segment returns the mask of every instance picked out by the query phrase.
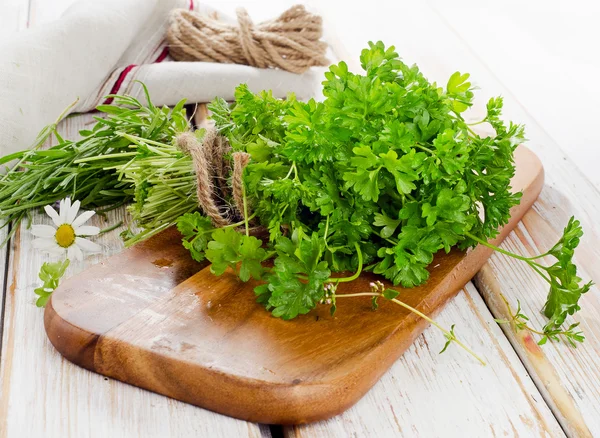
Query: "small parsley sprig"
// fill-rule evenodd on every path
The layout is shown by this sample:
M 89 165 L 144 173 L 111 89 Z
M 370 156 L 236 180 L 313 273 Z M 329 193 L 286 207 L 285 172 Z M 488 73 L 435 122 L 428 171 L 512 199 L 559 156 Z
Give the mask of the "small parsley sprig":
M 327 288 L 326 293 L 326 300 L 331 300 L 333 312 L 335 311 L 335 303 L 337 299 L 353 297 L 372 297 L 372 304 L 375 311 L 378 307 L 378 299 L 382 298 L 401 306 L 425 320 L 441 331 L 446 339 L 446 343 L 439 353 L 444 353 L 451 344 L 455 343 L 461 348 L 471 355 L 483 365 L 486 365 L 485 361 L 481 358 L 462 342 L 457 337 L 455 333 L 455 325 L 453 324 L 449 330 L 444 328 L 437 322 L 418 310 L 402 301 L 397 298 L 400 292 L 394 289 L 386 288 L 382 282 L 377 281 L 370 284 L 371 290 L 367 292 L 344 294 L 336 294 L 334 288 Z
M 542 330 L 533 329 L 529 324 L 529 317 L 522 313 L 520 301 L 517 299 L 517 308 L 515 312 L 513 310 L 505 296 L 501 294 L 501 297 L 505 304 L 509 315 L 509 319 L 494 319 L 498 324 L 511 324 L 517 331 L 526 330 L 541 337 L 537 344 L 543 345 L 549 340 L 557 342 L 562 339 L 566 341 L 573 347 L 585 340 L 583 333 L 578 329 L 580 322 L 574 323 L 564 329 L 559 326 L 558 327 L 550 328 L 548 323 Z
M 64 259 L 66 260 L 51 263 L 46 261 L 42 266 L 39 273 L 39 278 L 43 281 L 43 285 L 34 289 L 34 293 L 40 297 L 36 301 L 37 307 L 44 307 L 47 303 L 55 289 L 58 287 L 59 283 L 70 263 L 69 259 Z
M 469 236 L 479 243 L 501 253 L 525 262 L 549 284 L 549 291 L 546 303 L 543 308 L 544 315 L 549 319 L 542 331 L 533 330 L 524 323 L 529 320 L 520 312 L 520 303 L 518 303 L 518 309 L 511 319 L 517 329 L 525 329 L 543 336 L 540 342 L 544 343 L 549 339 L 557 342 L 561 336 L 574 346 L 576 342 L 583 342 L 584 338 L 579 331 L 575 331 L 579 323 L 571 324 L 567 330 L 561 328 L 568 315 L 572 315 L 580 310 L 579 301 L 582 295 L 592 287 L 593 282 L 582 283 L 581 278 L 577 276 L 577 267 L 573 262 L 574 250 L 578 245 L 583 234 L 580 222 L 571 217 L 558 242 L 548 252 L 532 257 L 525 257 L 507 251 L 490 244 L 473 235 Z M 545 266 L 537 262 L 542 258 L 551 256 L 556 260 L 551 266 Z M 510 304 L 506 303 L 510 311 Z

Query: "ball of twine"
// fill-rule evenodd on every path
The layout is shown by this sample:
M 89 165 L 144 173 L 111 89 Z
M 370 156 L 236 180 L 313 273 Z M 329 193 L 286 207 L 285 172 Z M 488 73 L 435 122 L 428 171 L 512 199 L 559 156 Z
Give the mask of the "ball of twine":
M 178 61 L 198 61 L 243 64 L 261 68 L 278 68 L 295 73 L 302 73 L 312 66 L 324 66 L 329 64 L 324 54 L 328 45 L 320 40 L 322 33 L 322 17 L 310 13 L 301 5 L 296 5 L 287 10 L 277 18 L 254 25 L 245 9 L 241 8 L 236 9 L 238 24 L 228 24 L 206 15 L 178 8 L 172 12 L 171 23 L 167 33 L 167 39 L 171 56 Z

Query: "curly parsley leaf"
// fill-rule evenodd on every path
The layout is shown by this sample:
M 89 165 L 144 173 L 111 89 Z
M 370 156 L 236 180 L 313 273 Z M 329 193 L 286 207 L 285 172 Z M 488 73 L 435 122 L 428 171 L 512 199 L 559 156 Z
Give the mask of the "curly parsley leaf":
M 578 245 L 583 234 L 580 222 L 571 217 L 563 232 L 561 239 L 547 252 L 557 259 L 556 263 L 545 269 L 549 276 L 550 282 L 550 290 L 543 311 L 549 321 L 543 330 L 549 332 L 559 328 L 564 322 L 568 314 L 572 315 L 580 309 L 579 300 L 584 293 L 588 292 L 594 282 L 582 283 L 581 278 L 577 276 L 577 267 L 572 261 L 575 249 Z
M 44 307 L 50 298 L 54 290 L 58 287 L 60 279 L 61 279 L 70 263 L 69 259 L 65 259 L 64 261 L 54 262 L 55 263 L 46 262 L 43 264 L 38 275 L 43 284 L 42 286 L 34 289 L 34 293 L 40 297 L 36 301 L 36 307 Z
M 185 248 L 189 250 L 193 259 L 201 263 L 205 258 L 205 252 L 210 238 L 210 234 L 214 229 L 210 219 L 202 215 L 198 212 L 187 213 L 179 217 L 177 221 L 177 227 L 182 236 L 182 243 Z
M 269 297 L 267 301 L 268 305 L 272 310 L 273 315 L 285 319 L 291 319 L 300 314 L 308 313 L 324 295 L 324 282 L 331 276 L 326 262 L 320 260 L 324 249 L 324 243 L 317 233 L 313 233 L 310 239 L 300 236 L 292 240 L 285 237 L 281 237 L 275 247 L 277 254 L 273 271 L 267 278 L 268 284 L 258 287 L 255 291 L 262 301 L 265 298 L 260 296 L 268 293 Z
M 252 278 L 259 280 L 263 277 L 264 269 L 261 263 L 266 259 L 267 253 L 262 247 L 262 241 L 252 236 L 244 235 L 236 231 L 232 228 L 221 228 L 214 231 L 211 236 L 212 240 L 207 243 L 206 257 L 212 264 L 210 269 L 213 274 L 218 275 L 222 275 L 228 267 L 233 269 L 242 281 L 246 282 Z

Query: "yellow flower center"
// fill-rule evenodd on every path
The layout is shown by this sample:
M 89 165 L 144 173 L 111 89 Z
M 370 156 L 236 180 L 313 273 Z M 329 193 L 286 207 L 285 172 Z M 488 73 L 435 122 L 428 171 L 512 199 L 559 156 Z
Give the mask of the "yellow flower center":
M 66 248 L 70 247 L 75 241 L 75 232 L 72 226 L 68 224 L 64 224 L 59 226 L 55 234 L 55 238 L 59 246 Z

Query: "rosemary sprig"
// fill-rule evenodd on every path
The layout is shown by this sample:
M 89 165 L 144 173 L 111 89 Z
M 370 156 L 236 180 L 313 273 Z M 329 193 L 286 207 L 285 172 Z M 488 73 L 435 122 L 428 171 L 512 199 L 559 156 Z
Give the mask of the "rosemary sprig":
M 58 120 L 42 130 L 33 148 L 0 158 L 0 165 L 18 161 L 0 180 L 0 218 L 4 220 L 3 227 L 11 223 L 17 224 L 26 217 L 31 209 L 51 204 L 66 197 L 80 200 L 82 208 L 92 208 L 102 206 L 120 205 L 134 198 L 135 185 L 132 181 L 117 179 L 114 169 L 129 162 L 136 153 L 136 144 L 126 137 L 128 135 L 141 137 L 149 141 L 170 142 L 176 134 L 189 129 L 182 101 L 172 109 L 155 107 L 147 94 L 148 106 L 133 97 L 113 95 L 114 105 L 101 105 L 97 109 L 105 114 L 95 117 L 96 123 L 92 129 L 80 131 L 81 139 L 75 141 L 62 138 L 57 131 Z M 40 147 L 54 133 L 59 143 L 45 151 Z M 14 225 L 2 246 L 18 228 Z

